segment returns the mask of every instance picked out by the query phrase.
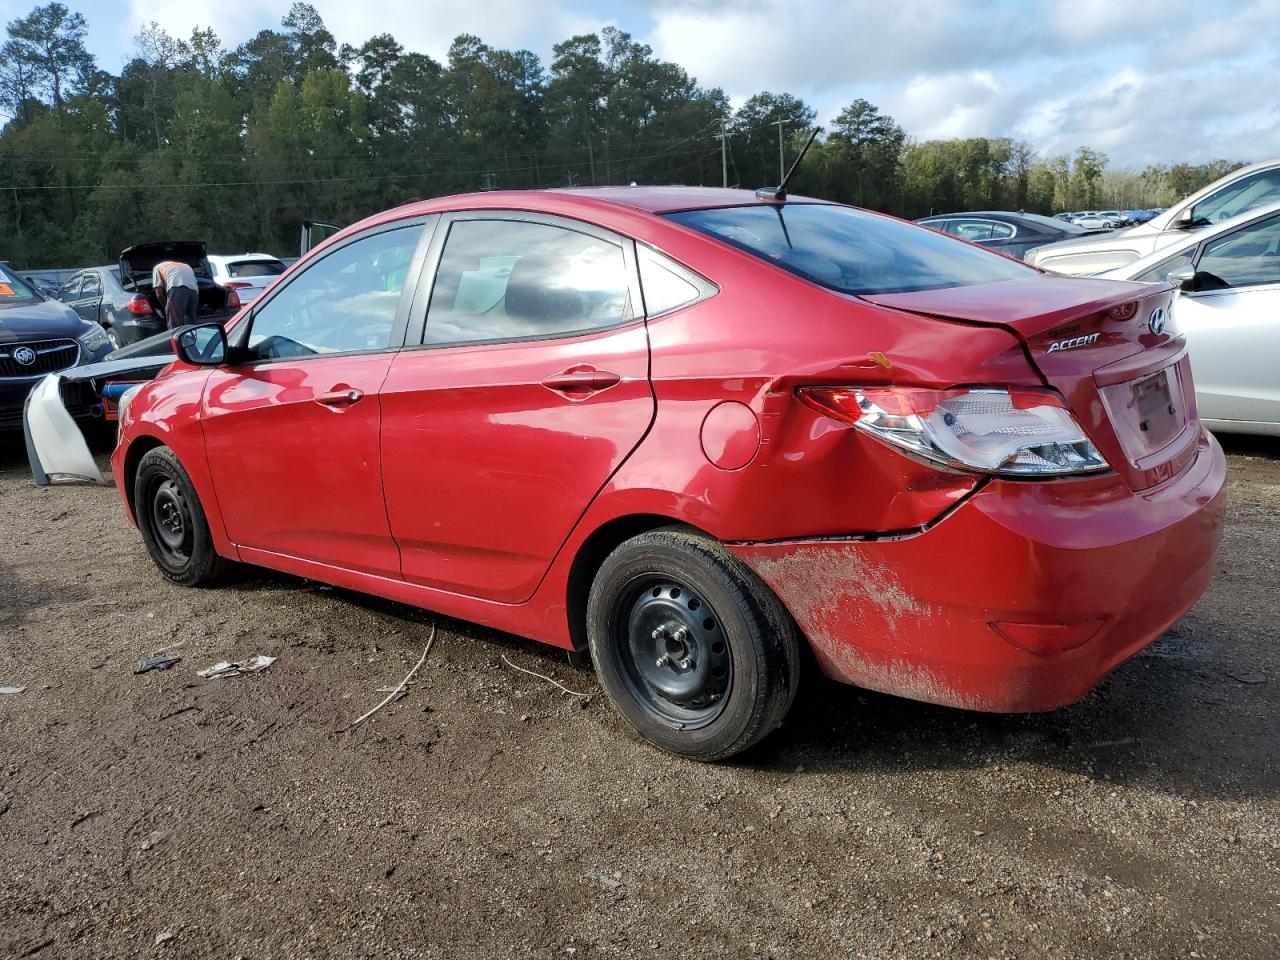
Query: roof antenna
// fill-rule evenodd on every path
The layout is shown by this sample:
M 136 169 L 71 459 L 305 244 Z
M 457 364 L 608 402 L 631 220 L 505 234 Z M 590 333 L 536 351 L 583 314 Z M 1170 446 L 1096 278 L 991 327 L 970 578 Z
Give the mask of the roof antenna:
M 768 187 L 763 187 L 756 190 L 755 195 L 757 199 L 771 202 L 785 202 L 787 198 L 786 188 L 796 170 L 819 133 L 823 131 L 821 127 L 815 127 L 810 137 L 791 166 L 786 173 L 780 185 L 776 188 Z

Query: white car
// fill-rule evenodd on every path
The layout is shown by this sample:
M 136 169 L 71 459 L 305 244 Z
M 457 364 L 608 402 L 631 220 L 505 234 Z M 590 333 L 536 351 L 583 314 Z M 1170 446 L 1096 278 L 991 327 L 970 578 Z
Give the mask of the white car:
M 286 269 L 286 265 L 279 258 L 263 253 L 245 253 L 238 255 L 209 255 L 207 259 L 212 267 L 215 281 L 222 286 L 235 289 L 242 303 L 247 304 L 257 298 L 270 283 Z
M 1152 282 L 1170 280 L 1180 287 L 1171 307 L 1171 320 L 1185 336 L 1190 355 L 1200 419 L 1211 429 L 1223 432 L 1280 436 L 1280 307 L 1280 202 L 1273 202 L 1187 236 L 1121 268 L 1101 274 L 1103 278 Z
M 1114 229 L 1118 226 L 1118 222 L 1098 213 L 1085 212 L 1074 216 L 1071 222 L 1087 230 L 1107 230 Z
M 1036 248 L 1026 254 L 1025 261 L 1046 270 L 1072 275 L 1092 275 L 1119 268 L 1187 236 L 1188 232 L 1219 223 L 1274 200 L 1280 200 L 1280 158 L 1239 169 L 1204 188 L 1145 223 L 1104 236 L 1075 239 Z

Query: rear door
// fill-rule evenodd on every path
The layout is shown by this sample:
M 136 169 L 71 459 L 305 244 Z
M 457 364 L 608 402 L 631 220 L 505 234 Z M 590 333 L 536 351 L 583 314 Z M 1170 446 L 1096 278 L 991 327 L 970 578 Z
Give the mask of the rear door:
M 351 237 L 299 271 L 255 309 L 245 331 L 235 338 L 241 361 L 213 370 L 205 387 L 202 416 L 209 467 L 229 538 L 241 546 L 395 578 L 400 576 L 399 555 L 388 526 L 379 458 L 380 411 L 378 393 L 403 338 L 408 308 L 433 218 L 380 226 Z
M 528 599 L 583 511 L 642 438 L 652 421 L 655 403 L 648 377 L 649 352 L 631 241 L 576 221 L 511 212 L 454 214 L 441 225 L 427 261 L 437 263 L 433 284 L 425 284 L 413 309 L 409 346 L 395 358 L 382 391 L 382 457 L 388 516 L 401 553 L 406 581 L 506 603 Z
M 1198 282 L 1203 289 L 1179 294 L 1172 310 L 1180 328 L 1187 337 L 1201 416 L 1210 420 L 1280 422 L 1280 378 L 1276 374 L 1276 357 L 1280 355 L 1280 214 L 1253 223 L 1203 244 L 1195 259 Z

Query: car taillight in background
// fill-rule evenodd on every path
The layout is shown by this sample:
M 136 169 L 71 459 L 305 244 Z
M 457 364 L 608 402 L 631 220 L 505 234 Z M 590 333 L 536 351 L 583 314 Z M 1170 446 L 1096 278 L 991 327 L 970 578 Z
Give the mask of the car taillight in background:
M 241 281 L 229 281 L 222 285 L 228 288 L 233 289 L 246 289 L 251 287 L 252 283 Z
M 802 402 L 825 415 L 850 424 L 888 444 L 942 466 L 997 475 L 1033 477 L 1087 473 L 1109 469 L 1108 463 L 1087 437 L 1056 391 L 1034 388 L 975 388 L 947 389 L 875 387 L 804 387 L 797 392 Z
M 227 284 L 227 307 L 228 311 L 235 311 L 240 309 L 242 305 L 239 295 L 236 288 L 250 286 L 247 284 Z
M 136 316 L 150 316 L 153 312 L 151 305 L 144 296 L 138 295 L 129 299 L 126 303 L 126 307 L 129 313 Z

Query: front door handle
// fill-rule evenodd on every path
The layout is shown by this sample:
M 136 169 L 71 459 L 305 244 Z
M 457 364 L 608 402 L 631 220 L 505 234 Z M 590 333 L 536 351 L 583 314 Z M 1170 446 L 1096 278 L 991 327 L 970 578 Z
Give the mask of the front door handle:
M 363 391 L 350 387 L 337 387 L 316 397 L 315 402 L 335 410 L 340 410 L 351 406 L 358 402 L 364 395 Z
M 616 385 L 622 379 L 619 375 L 610 371 L 599 370 L 588 365 L 580 365 L 546 378 L 541 382 L 546 388 L 574 397 L 580 398 Z

